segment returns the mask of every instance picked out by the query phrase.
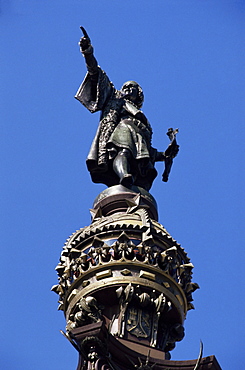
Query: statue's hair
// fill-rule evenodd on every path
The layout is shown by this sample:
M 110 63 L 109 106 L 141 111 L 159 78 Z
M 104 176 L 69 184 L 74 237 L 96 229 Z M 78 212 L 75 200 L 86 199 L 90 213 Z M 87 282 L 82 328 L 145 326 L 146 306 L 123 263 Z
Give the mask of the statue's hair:
M 122 90 L 125 85 L 130 83 L 131 84 L 136 85 L 138 90 L 138 95 L 136 101 L 134 102 L 137 106 L 137 107 L 141 108 L 143 104 L 144 99 L 144 95 L 143 90 L 139 84 L 137 82 L 133 81 L 128 81 L 123 84 L 122 88 Z

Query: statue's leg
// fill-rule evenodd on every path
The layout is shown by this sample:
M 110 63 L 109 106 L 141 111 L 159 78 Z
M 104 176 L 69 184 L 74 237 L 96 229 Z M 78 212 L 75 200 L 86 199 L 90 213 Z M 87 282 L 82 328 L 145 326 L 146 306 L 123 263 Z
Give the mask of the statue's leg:
M 121 184 L 126 187 L 132 186 L 134 181 L 131 173 L 130 175 L 130 166 L 129 161 L 130 163 L 131 154 L 129 150 L 127 149 L 121 149 L 115 158 L 113 162 L 113 169 L 115 173 L 116 173 L 120 180 L 120 184 Z

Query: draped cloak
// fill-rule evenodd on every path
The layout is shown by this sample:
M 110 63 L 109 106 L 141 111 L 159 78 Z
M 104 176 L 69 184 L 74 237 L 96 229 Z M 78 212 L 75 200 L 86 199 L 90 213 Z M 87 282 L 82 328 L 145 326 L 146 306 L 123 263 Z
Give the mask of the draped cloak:
M 131 152 L 130 171 L 134 178 L 134 184 L 143 188 L 149 190 L 153 181 L 157 175 L 157 171 L 154 167 L 155 158 L 157 150 L 151 147 L 152 130 L 150 125 L 143 112 L 136 107 L 133 103 L 125 99 L 120 91 L 116 90 L 104 71 L 98 67 L 98 79 L 96 89 L 96 95 L 94 100 L 93 93 L 93 82 L 90 74 L 88 72 L 75 97 L 92 113 L 101 111 L 100 122 L 86 161 L 87 167 L 91 175 L 92 181 L 96 183 L 103 183 L 108 186 L 119 184 L 119 178 L 113 170 L 113 159 L 121 149 L 127 149 Z

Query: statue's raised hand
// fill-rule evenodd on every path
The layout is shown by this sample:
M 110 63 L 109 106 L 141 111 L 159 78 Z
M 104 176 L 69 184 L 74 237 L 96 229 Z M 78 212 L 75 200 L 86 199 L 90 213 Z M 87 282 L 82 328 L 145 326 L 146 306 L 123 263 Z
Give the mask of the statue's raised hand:
M 91 44 L 90 38 L 89 37 L 85 29 L 81 26 L 80 27 L 80 28 L 84 36 L 80 39 L 79 44 L 79 45 L 81 49 L 81 51 L 85 51 Z

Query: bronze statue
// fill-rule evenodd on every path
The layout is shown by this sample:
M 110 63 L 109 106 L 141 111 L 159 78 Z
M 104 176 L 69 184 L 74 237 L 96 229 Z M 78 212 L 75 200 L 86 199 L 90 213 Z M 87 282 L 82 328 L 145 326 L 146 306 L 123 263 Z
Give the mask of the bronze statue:
M 121 90 L 117 90 L 109 79 L 106 74 L 99 66 L 93 54 L 93 48 L 87 33 L 83 27 L 81 27 L 84 36 L 81 38 L 79 43 L 81 52 L 85 58 L 88 72 L 75 97 L 91 112 L 101 111 L 100 123 L 89 153 L 86 162 L 93 182 L 98 183 L 103 183 L 109 187 L 114 185 L 121 184 L 126 187 L 130 187 L 134 185 L 141 187 L 148 191 L 151 188 L 153 181 L 158 174 L 153 164 L 158 161 L 165 161 L 165 171 L 163 175 L 163 180 L 167 182 L 173 159 L 178 153 L 178 147 L 175 137 L 177 130 L 170 129 L 168 133 L 171 143 L 165 152 L 159 152 L 151 146 L 152 136 L 152 129 L 150 124 L 141 109 L 144 99 L 143 90 L 136 81 L 128 81 L 122 86 Z

